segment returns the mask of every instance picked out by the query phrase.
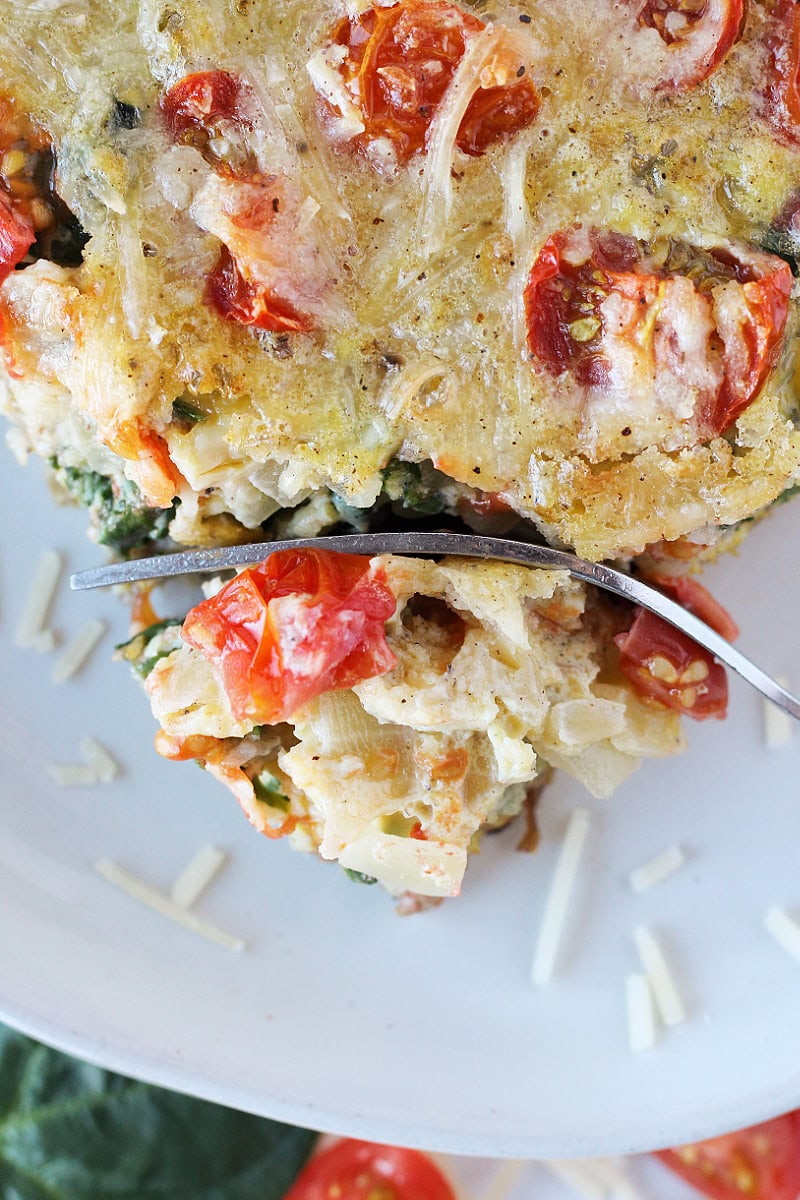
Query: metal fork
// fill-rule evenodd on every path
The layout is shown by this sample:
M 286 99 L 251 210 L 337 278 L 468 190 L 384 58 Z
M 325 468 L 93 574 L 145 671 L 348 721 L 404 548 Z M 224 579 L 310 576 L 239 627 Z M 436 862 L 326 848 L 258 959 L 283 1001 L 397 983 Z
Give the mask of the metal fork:
M 385 553 L 432 557 L 446 555 L 511 562 L 533 567 L 565 570 L 574 578 L 599 587 L 640 605 L 689 635 L 781 709 L 800 721 L 800 701 L 704 622 L 654 588 L 611 567 L 583 560 L 571 553 L 544 546 L 507 539 L 460 533 L 411 531 L 341 535 L 256 543 L 159 555 L 84 570 L 71 576 L 71 587 L 76 590 L 196 573 L 212 573 L 260 562 L 275 551 L 311 547 L 371 556 Z

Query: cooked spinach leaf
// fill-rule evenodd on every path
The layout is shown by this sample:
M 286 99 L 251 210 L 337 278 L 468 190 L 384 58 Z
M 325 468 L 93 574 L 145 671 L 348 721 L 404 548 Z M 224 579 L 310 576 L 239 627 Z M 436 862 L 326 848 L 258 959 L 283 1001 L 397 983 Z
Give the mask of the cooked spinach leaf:
M 445 501 L 438 491 L 429 485 L 419 464 L 392 459 L 383 470 L 382 494 L 391 501 L 399 504 L 404 508 L 423 515 L 433 515 L 443 512 L 445 505 Z
M 0 1200 L 211 1200 L 281 1200 L 311 1150 L 316 1134 L 139 1083 L 68 1057 L 0 1025 Z
M 98 541 L 123 555 L 140 546 L 166 537 L 169 524 L 175 513 L 175 504 L 169 508 L 156 508 L 144 504 L 140 492 L 133 482 L 126 480 L 119 484 L 107 477 L 91 470 L 69 466 L 62 467 L 56 462 L 52 462 L 58 477 L 72 497 L 80 504 L 88 508 L 98 531 Z

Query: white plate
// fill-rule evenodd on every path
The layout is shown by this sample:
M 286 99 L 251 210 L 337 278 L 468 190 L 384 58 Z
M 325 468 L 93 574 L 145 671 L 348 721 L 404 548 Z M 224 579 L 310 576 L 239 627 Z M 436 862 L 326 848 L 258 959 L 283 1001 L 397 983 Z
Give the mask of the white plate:
M 58 686 L 50 682 L 53 658 L 13 648 L 12 637 L 40 546 L 63 549 L 70 569 L 100 561 L 104 552 L 83 540 L 84 514 L 51 507 L 36 463 L 21 472 L 4 451 L 6 514 L 0 546 L 0 709 L 0 1017 L 51 1043 L 134 1076 L 294 1123 L 452 1152 L 517 1157 L 596 1155 L 640 1150 L 715 1134 L 800 1104 L 800 968 L 763 932 L 763 915 L 773 902 L 800 911 L 800 736 L 780 751 L 764 748 L 761 699 L 734 681 L 730 719 L 691 727 L 688 755 L 644 767 L 610 802 L 595 804 L 591 849 L 577 890 L 558 980 L 542 991 L 530 985 L 529 968 L 542 904 L 567 814 L 587 797 L 565 779 L 548 790 L 542 807 L 543 845 L 534 857 L 514 853 L 517 828 L 490 839 L 470 867 L 462 897 L 422 916 L 400 920 L 386 894 L 350 882 L 341 871 L 256 836 L 226 793 L 192 764 L 169 765 L 152 752 L 153 721 L 124 665 L 110 663 L 111 643 L 126 636 L 126 611 L 112 596 L 59 593 L 52 624 L 69 636 L 92 614 L 105 614 L 113 629 L 80 679 Z M 784 506 L 731 558 L 710 572 L 713 588 L 742 621 L 742 646 L 766 667 L 800 683 L 795 556 L 800 550 L 797 504 Z M 197 905 L 200 915 L 247 940 L 246 952 L 235 955 L 173 925 L 112 888 L 92 868 L 100 857 L 113 860 L 165 890 L 198 848 L 210 842 L 223 846 L 232 862 Z M 629 931 L 643 921 L 664 939 L 690 1008 L 686 1025 L 665 1032 L 652 1052 L 632 1056 L 628 1049 L 623 980 L 637 965 Z M 76 761 L 78 740 L 92 732 L 124 763 L 124 777 L 110 786 L 59 789 L 48 779 L 46 763 Z M 664 884 L 638 896 L 626 885 L 629 870 L 677 840 L 691 854 L 689 864 Z

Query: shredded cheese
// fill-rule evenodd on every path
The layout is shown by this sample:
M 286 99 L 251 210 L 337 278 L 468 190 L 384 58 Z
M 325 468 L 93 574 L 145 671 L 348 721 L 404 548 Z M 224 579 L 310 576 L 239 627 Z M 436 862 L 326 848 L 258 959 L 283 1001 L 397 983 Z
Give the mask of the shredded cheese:
M 675 844 L 667 848 L 650 860 L 632 871 L 628 877 L 630 888 L 638 894 L 665 880 L 682 866 L 686 860 L 685 853 L 679 845 Z
M 766 913 L 764 924 L 767 931 L 773 938 L 791 957 L 800 963 L 800 922 L 793 918 L 783 909 L 777 906 L 771 906 Z
M 590 818 L 588 810 L 579 807 L 571 814 L 545 907 L 532 968 L 532 980 L 538 987 L 549 983 L 553 976 L 564 923 L 577 871 L 589 829 Z
M 513 1190 L 515 1186 L 529 1166 L 528 1162 L 524 1160 L 505 1160 L 493 1171 L 486 1189 L 481 1193 L 480 1200 L 506 1200 Z
M 54 639 L 51 631 L 45 627 L 55 594 L 63 564 L 62 556 L 54 549 L 47 549 L 41 554 L 36 567 L 25 606 L 15 633 L 15 643 L 18 647 L 49 651 L 54 645 Z
M 227 862 L 227 855 L 216 846 L 208 845 L 199 850 L 173 884 L 170 893 L 172 901 L 184 909 L 190 908 L 214 880 Z
M 95 768 L 87 764 L 49 764 L 46 769 L 49 776 L 60 786 L 92 786 L 99 782 Z
M 619 1200 L 637 1200 L 639 1193 L 630 1175 L 625 1158 L 598 1158 L 586 1161 L 580 1165 L 590 1166 L 594 1173 L 605 1185 L 608 1195 L 612 1196 Z
M 245 947 L 245 942 L 241 939 L 231 935 L 183 908 L 172 899 L 109 860 L 100 860 L 95 865 L 95 869 L 105 880 L 155 911 L 196 934 L 233 952 L 241 952 Z
M 776 749 L 785 746 L 792 741 L 794 734 L 794 720 L 787 712 L 765 698 L 763 702 L 763 714 L 764 736 L 767 748 Z M 784 676 L 776 675 L 775 679 L 784 689 L 789 687 L 788 679 Z
M 451 171 L 459 128 L 473 95 L 481 88 L 481 74 L 503 41 L 503 31 L 488 25 L 471 39 L 429 126 L 427 149 L 422 181 L 422 193 L 417 230 L 419 244 L 427 255 L 441 248 L 452 201 Z
M 446 385 L 448 400 L 455 395 L 455 381 L 452 371 L 441 363 L 433 364 L 415 364 L 404 369 L 397 375 L 390 375 L 380 397 L 379 402 L 389 420 L 396 420 L 408 407 L 424 386 L 438 378 L 443 379 Z
M 46 769 L 51 778 L 61 786 L 89 786 L 113 781 L 119 773 L 118 765 L 111 755 L 95 738 L 89 736 L 82 739 L 79 745 L 80 754 L 84 761 L 77 764 L 49 764 Z
M 637 1053 L 650 1049 L 655 1045 L 656 1035 L 656 1017 L 652 992 L 647 975 L 639 973 L 631 973 L 626 980 L 626 995 L 628 1022 L 628 1038 L 631 1051 Z
M 53 682 L 60 683 L 72 678 L 83 666 L 94 649 L 105 633 L 107 628 L 106 622 L 98 618 L 93 618 L 86 622 L 66 646 L 56 662 L 52 672 Z
M 359 110 L 352 100 L 339 73 L 336 69 L 336 51 L 344 47 L 329 46 L 322 49 L 309 60 L 306 68 L 314 88 L 340 115 L 331 122 L 333 135 L 340 140 L 349 140 L 365 131 L 365 125 Z
M 645 926 L 637 926 L 633 931 L 633 937 L 643 969 L 646 975 L 658 1013 L 665 1026 L 672 1027 L 682 1023 L 686 1017 L 686 1011 L 662 948 L 650 931 Z
M 606 1189 L 602 1181 L 594 1175 L 588 1163 L 550 1159 L 543 1162 L 545 1169 L 561 1182 L 565 1184 L 570 1190 L 585 1200 L 605 1200 L 606 1194 Z
M 112 755 L 91 735 L 82 739 L 79 746 L 80 752 L 86 763 L 95 773 L 97 782 L 107 783 L 112 781 L 119 775 L 119 767 Z

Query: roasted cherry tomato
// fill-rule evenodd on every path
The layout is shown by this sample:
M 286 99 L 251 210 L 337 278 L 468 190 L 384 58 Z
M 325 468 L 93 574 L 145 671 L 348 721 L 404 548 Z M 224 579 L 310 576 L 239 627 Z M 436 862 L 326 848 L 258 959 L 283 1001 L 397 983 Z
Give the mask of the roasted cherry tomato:
M 710 717 L 725 718 L 727 707 L 727 679 L 724 669 L 709 652 L 664 620 L 644 609 L 638 609 L 630 630 L 616 637 L 622 671 L 640 693 L 686 715 L 702 720 Z M 731 642 L 739 635 L 738 626 L 724 607 L 697 581 L 689 577 L 652 576 L 648 580 Z
M 276 332 L 307 332 L 314 328 L 329 283 L 312 231 L 297 227 L 302 196 L 286 177 L 261 172 L 247 136 L 252 127 L 244 111 L 253 96 L 241 78 L 219 70 L 191 74 L 174 85 L 160 101 L 166 124 L 173 140 L 196 147 L 214 168 L 214 175 L 195 199 L 193 214 L 200 225 L 219 238 L 222 244 L 218 262 L 207 278 L 205 295 L 208 303 L 225 319 Z M 310 312 L 296 307 L 284 292 L 308 303 Z
M 769 20 L 766 41 L 770 69 L 764 89 L 766 114 L 777 131 L 792 143 L 800 140 L 800 10 L 794 0 L 777 0 L 772 9 Z
M 655 30 L 661 38 L 663 51 L 654 67 L 657 86 L 683 92 L 696 86 L 709 76 L 721 62 L 740 35 L 744 16 L 744 0 L 644 0 L 632 0 L 638 26 Z
M 227 247 L 223 246 L 217 265 L 208 277 L 206 288 L 206 298 L 220 315 L 243 325 L 252 326 L 275 332 L 307 332 L 314 328 L 314 322 L 308 315 L 300 313 L 270 290 L 245 279 Z
M 727 610 L 711 594 L 707 589 L 694 578 L 687 576 L 651 576 L 647 580 L 675 600 L 690 612 L 706 623 L 728 641 L 735 641 L 739 634 L 739 627 Z
M 711 717 L 723 719 L 727 711 L 728 692 L 725 671 L 710 652 L 699 646 L 686 635 L 646 609 L 638 609 L 630 630 L 614 637 L 620 653 L 620 669 L 640 694 L 682 714 L 701 720 Z
M 396 602 L 380 569 L 374 569 L 368 558 L 311 548 L 275 552 L 263 563 L 240 573 L 214 596 L 191 609 L 183 625 L 183 638 L 207 657 L 219 670 L 235 716 L 258 723 L 275 723 L 287 719 L 302 705 L 325 691 L 348 687 L 393 668 L 396 660 L 386 643 L 384 624 L 394 613 Z
M 800 1110 L 737 1132 L 703 1142 L 659 1152 L 657 1156 L 663 1163 L 712 1200 L 795 1200 L 800 1193 Z
M 15 206 L 10 197 L 0 187 L 0 284 L 9 275 L 14 268 L 25 256 L 35 240 L 36 234 L 31 220 L 20 207 Z
M 569 371 L 579 384 L 602 390 L 623 375 L 631 399 L 630 424 L 635 426 L 637 398 L 674 394 L 678 389 L 695 397 L 691 423 L 698 442 L 723 433 L 755 398 L 780 353 L 793 280 L 789 266 L 777 257 L 731 245 L 707 250 L 676 242 L 654 247 L 615 232 L 581 228 L 551 235 L 533 265 L 524 294 L 530 354 L 554 376 Z
M 441 1172 L 427 1156 L 417 1151 L 347 1139 L 339 1142 L 312 1158 L 300 1174 L 286 1196 L 284 1200 L 456 1200 L 454 1192 Z
M 424 146 L 432 119 L 465 53 L 469 39 L 485 28 L 483 21 L 442 0 L 403 0 L 390 6 L 374 4 L 356 16 L 346 18 L 336 27 L 328 53 L 366 129 L 351 140 L 358 149 L 367 150 L 376 143 L 391 143 L 395 161 L 405 162 Z M 460 149 L 470 155 L 482 155 L 490 144 L 529 125 L 539 111 L 539 95 L 510 43 L 497 57 L 492 79 L 474 94 L 462 119 L 456 141 Z M 339 117 L 333 96 L 327 95 L 322 109 Z
M 219 69 L 190 74 L 182 79 L 166 92 L 159 103 L 168 129 L 173 140 L 194 146 L 216 165 L 220 162 L 210 145 L 215 137 L 243 128 L 246 124 L 240 105 L 243 89 L 241 79 Z

